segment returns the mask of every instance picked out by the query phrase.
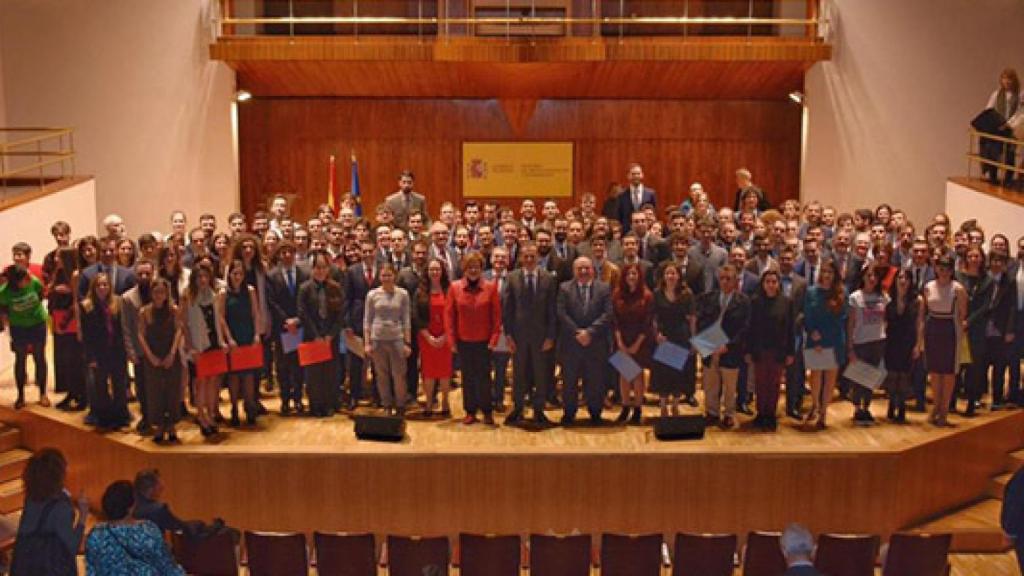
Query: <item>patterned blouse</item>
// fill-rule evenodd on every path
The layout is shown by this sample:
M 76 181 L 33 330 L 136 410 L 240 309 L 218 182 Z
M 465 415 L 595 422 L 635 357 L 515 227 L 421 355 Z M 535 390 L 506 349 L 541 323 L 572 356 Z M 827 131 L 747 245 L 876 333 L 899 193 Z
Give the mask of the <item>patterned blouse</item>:
M 87 576 L 184 576 L 185 572 L 173 559 L 157 526 L 148 520 L 126 524 L 99 524 L 94 527 L 87 538 L 85 552 L 87 564 Z

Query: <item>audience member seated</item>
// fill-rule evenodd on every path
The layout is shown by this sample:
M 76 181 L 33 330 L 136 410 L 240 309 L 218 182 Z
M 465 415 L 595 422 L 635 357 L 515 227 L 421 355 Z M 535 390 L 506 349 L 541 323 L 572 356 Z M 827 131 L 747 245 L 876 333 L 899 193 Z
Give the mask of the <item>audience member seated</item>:
M 815 546 L 812 534 L 804 527 L 795 523 L 791 523 L 784 530 L 780 539 L 780 545 L 786 561 L 787 569 L 784 576 L 821 576 L 820 572 L 815 568 L 812 559 Z
M 185 572 L 174 560 L 158 526 L 149 520 L 138 520 L 132 517 L 135 500 L 133 484 L 126 480 L 119 480 L 108 486 L 102 498 L 102 507 L 106 522 L 97 524 L 90 532 L 86 542 L 87 576 L 184 576 Z

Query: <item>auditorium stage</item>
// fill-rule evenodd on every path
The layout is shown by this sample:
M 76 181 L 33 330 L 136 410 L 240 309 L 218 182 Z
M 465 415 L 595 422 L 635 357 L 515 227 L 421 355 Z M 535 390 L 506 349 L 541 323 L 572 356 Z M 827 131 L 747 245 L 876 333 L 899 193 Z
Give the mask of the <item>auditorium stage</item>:
M 183 424 L 181 446 L 161 447 L 131 432 L 99 433 L 83 425 L 83 416 L 35 406 L 35 391 L 29 391 L 29 408 L 12 410 L 13 389 L 8 372 L 0 377 L 0 420 L 21 427 L 27 448 L 58 446 L 70 457 L 69 485 L 84 488 L 95 503 L 109 480 L 129 477 L 146 466 L 161 469 L 173 507 L 185 517 L 220 516 L 240 527 L 269 530 L 337 530 L 429 534 L 550 532 L 737 532 L 777 528 L 795 519 L 817 530 L 887 533 L 904 528 L 983 494 L 991 477 L 1005 470 L 1007 454 L 1024 444 L 1024 411 L 987 412 L 975 419 L 951 418 L 956 427 L 938 430 L 925 423 L 924 414 L 912 414 L 910 424 L 855 428 L 849 403 L 833 404 L 830 429 L 812 433 L 785 419 L 777 433 L 758 433 L 745 426 L 730 433 L 710 428 L 704 441 L 658 442 L 648 426 L 554 429 L 536 433 L 508 427 L 463 426 L 459 421 L 409 422 L 407 440 L 396 444 L 356 441 L 351 418 L 339 415 L 327 420 L 273 415 L 262 419 L 258 429 L 229 430 L 217 444 L 203 443 L 194 424 Z M 875 417 L 884 417 L 885 401 L 879 398 L 874 404 Z M 267 406 L 276 412 L 277 401 L 267 400 Z

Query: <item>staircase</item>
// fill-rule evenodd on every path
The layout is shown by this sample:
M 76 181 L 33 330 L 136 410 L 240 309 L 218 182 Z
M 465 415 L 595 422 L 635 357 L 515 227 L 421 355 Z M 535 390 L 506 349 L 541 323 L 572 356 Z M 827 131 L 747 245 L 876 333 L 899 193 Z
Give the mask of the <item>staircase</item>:
M 1003 494 L 1012 474 L 1024 466 L 1024 448 L 1007 455 L 1006 470 L 992 478 L 984 495 L 976 501 L 922 524 L 909 528 L 910 532 L 933 533 L 951 533 L 953 537 L 950 551 L 954 553 L 1006 553 L 1012 546 L 1003 533 L 1000 524 L 1000 516 Z
M 19 430 L 6 424 L 0 423 L 0 516 L 13 527 L 17 526 L 24 500 L 24 491 L 21 478 L 23 470 L 32 453 L 21 448 L 21 434 Z M 13 532 L 9 537 L 0 540 L 0 553 L 5 553 L 13 548 L 14 540 Z

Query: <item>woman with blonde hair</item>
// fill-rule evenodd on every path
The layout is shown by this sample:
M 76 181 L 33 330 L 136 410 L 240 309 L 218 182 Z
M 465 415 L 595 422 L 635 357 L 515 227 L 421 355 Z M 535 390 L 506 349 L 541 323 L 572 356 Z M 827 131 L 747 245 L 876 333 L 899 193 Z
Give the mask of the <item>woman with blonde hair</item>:
M 994 110 L 1006 121 L 993 135 L 1011 139 L 1014 135 L 1011 125 L 1011 120 L 1018 116 L 1024 115 L 1024 105 L 1019 77 L 1015 69 L 1007 68 L 1002 71 L 999 80 L 999 87 L 991 94 L 986 107 Z M 1014 145 L 991 139 L 982 137 L 980 147 L 983 158 L 992 162 L 1012 166 L 1016 166 L 1016 149 Z M 994 164 L 983 163 L 982 170 L 992 184 L 999 184 L 998 173 L 1000 167 Z M 1002 185 L 1008 187 L 1014 184 L 1014 171 L 1004 169 Z
M 122 326 L 122 299 L 114 293 L 109 276 L 102 272 L 95 275 L 89 286 L 86 296 L 80 303 L 81 332 L 83 340 L 86 363 L 93 375 L 88 390 L 90 412 L 85 423 L 115 429 L 128 425 L 131 419 L 127 404 L 127 357 Z

